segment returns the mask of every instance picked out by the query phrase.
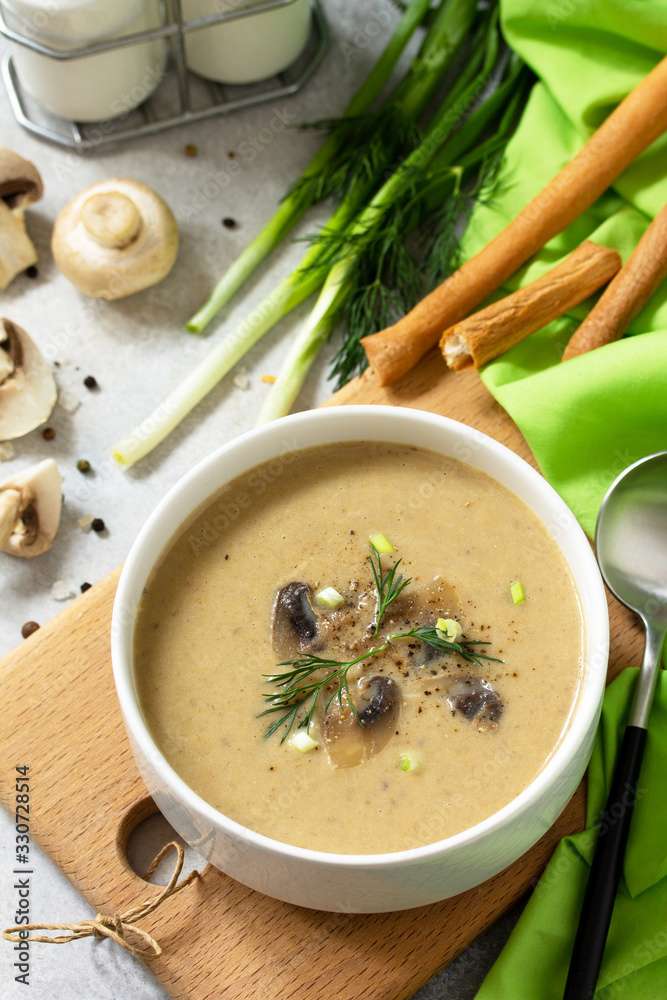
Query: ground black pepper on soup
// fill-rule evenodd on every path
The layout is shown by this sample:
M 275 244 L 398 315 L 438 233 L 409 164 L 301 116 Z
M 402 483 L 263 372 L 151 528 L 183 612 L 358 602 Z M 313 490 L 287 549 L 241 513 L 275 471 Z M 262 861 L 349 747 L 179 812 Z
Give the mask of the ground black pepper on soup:
M 175 770 L 207 802 L 251 829 L 296 846 L 343 853 L 391 852 L 426 844 L 471 827 L 509 802 L 538 774 L 558 743 L 573 706 L 580 680 L 583 630 L 577 596 L 565 562 L 543 525 L 521 500 L 490 477 L 457 460 L 403 445 L 356 442 L 295 452 L 258 467 L 229 484 L 194 517 L 166 551 L 148 583 L 139 612 L 135 643 L 135 671 L 142 708 L 155 740 Z

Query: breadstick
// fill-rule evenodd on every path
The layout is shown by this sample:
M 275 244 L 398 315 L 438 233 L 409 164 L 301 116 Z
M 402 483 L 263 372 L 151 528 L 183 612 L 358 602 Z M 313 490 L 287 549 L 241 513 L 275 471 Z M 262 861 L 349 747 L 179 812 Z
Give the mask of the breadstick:
M 564 361 L 614 341 L 624 333 L 630 321 L 643 307 L 667 276 L 667 204 L 649 225 L 627 262 L 611 282 L 586 318 L 573 334 L 563 354 Z
M 638 155 L 667 129 L 667 60 L 666 56 L 614 110 L 578 153 L 515 218 L 504 230 L 397 323 L 381 332 L 364 338 L 362 344 L 381 385 L 391 384 L 412 368 L 437 341 L 443 331 L 463 318 L 550 240 L 584 212 Z
M 440 345 L 448 366 L 456 371 L 473 363 L 478 368 L 499 355 L 586 298 L 608 281 L 621 267 L 621 257 L 616 251 L 585 241 L 562 262 L 538 279 L 453 326 L 443 334 Z

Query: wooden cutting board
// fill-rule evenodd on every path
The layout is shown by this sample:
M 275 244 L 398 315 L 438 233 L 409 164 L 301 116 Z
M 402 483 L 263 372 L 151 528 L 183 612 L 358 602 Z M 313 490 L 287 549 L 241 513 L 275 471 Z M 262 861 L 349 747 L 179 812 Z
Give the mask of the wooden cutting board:
M 434 906 L 400 913 L 364 916 L 335 915 L 296 908 L 259 895 L 209 867 L 200 880 L 166 902 L 145 924 L 165 948 L 163 956 L 151 964 L 154 972 L 174 998 L 198 1000 L 400 1000 L 413 992 L 510 906 L 535 882 L 559 838 L 582 827 L 585 794 L 581 788 L 550 832 L 511 868 L 474 890 Z M 110 619 L 116 573 L 93 588 L 11 654 L 0 667 L 1 741 L 0 800 L 13 811 L 14 764 L 29 763 L 32 777 L 32 834 L 97 911 L 117 911 L 153 893 L 125 862 L 123 843 L 131 827 L 154 810 L 133 762 L 114 694 L 109 652 Z M 427 409 L 461 420 L 499 439 L 531 462 L 530 453 L 518 430 L 490 396 L 474 372 L 446 375 L 439 358 L 430 356 L 395 389 L 382 390 L 366 375 L 342 390 L 332 403 L 389 403 Z M 633 617 L 612 599 L 610 603 L 612 630 L 611 673 L 639 659 L 642 639 Z M 68 920 L 68 913 L 53 913 L 52 920 Z

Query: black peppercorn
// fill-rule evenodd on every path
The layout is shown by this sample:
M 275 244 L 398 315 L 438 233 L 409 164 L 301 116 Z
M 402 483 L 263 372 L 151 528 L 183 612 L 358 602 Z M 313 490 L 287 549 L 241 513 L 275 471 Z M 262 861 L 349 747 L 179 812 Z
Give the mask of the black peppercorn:
M 82 458 L 77 461 L 77 468 L 81 473 L 86 474 L 90 472 L 92 468 L 90 462 L 86 459 Z
M 95 517 L 91 523 L 91 527 L 94 532 L 100 533 L 106 530 L 106 526 L 103 518 Z
M 88 582 L 84 582 L 80 585 L 80 589 L 81 593 L 84 593 L 90 589 L 91 589 L 92 585 Z
M 239 224 L 234 218 L 230 217 L 224 217 L 222 221 L 223 226 L 228 229 L 234 229 L 238 228 Z
M 99 388 L 98 382 L 94 376 L 89 375 L 84 378 L 83 383 L 86 388 L 92 391 Z
M 43 429 L 42 434 L 43 439 L 47 441 L 51 441 L 55 438 L 56 434 L 55 430 L 51 427 L 47 427 Z

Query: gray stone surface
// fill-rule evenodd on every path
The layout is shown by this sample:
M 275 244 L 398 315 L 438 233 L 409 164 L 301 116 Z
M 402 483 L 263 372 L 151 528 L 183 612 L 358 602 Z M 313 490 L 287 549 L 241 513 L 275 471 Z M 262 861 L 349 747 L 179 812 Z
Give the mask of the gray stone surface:
M 31 563 L 0 557 L 0 653 L 19 643 L 21 623 L 29 618 L 45 623 L 61 609 L 50 593 L 56 580 L 95 583 L 121 562 L 142 523 L 162 494 L 188 469 L 217 446 L 249 427 L 266 388 L 259 376 L 277 371 L 301 312 L 260 343 L 245 360 L 250 386 L 243 392 L 229 379 L 215 390 L 176 434 L 149 459 L 127 474 L 114 466 L 109 457 L 111 444 L 139 421 L 226 330 L 233 328 L 262 293 L 291 268 L 302 247 L 283 248 L 206 339 L 185 335 L 181 326 L 272 208 L 318 140 L 312 133 L 295 133 L 290 125 L 335 114 L 371 64 L 395 16 L 388 0 L 368 0 L 362 6 L 345 0 L 327 0 L 336 42 L 324 65 L 303 95 L 274 105 L 172 131 L 96 155 L 80 156 L 35 140 L 14 123 L 4 91 L 0 86 L 0 142 L 33 159 L 44 175 L 45 199 L 29 213 L 28 225 L 40 253 L 38 280 L 20 278 L 2 295 L 1 312 L 28 328 L 51 361 L 59 361 L 58 382 L 81 403 L 74 414 L 58 405 L 49 424 L 57 431 L 55 441 L 45 442 L 37 431 L 15 443 L 15 458 L 0 465 L 0 478 L 48 455 L 56 459 L 63 474 L 66 503 L 60 533 L 52 552 Z M 54 215 L 72 195 L 87 183 L 113 175 L 133 175 L 153 185 L 170 202 L 180 225 L 182 244 L 177 266 L 164 284 L 130 299 L 112 304 L 83 299 L 56 270 L 48 248 Z M 164 995 L 145 969 L 120 950 L 87 941 L 64 947 L 34 946 L 30 994 L 34 1000 L 154 1000 Z M 474 996 L 481 978 L 505 939 L 512 918 L 499 923 L 418 994 L 419 1000 L 465 1000 Z M 78 919 L 90 911 L 49 859 L 34 849 L 33 919 Z M 0 812 L 0 924 L 13 922 L 12 833 L 8 817 Z M 323 400 L 328 393 L 325 357 L 315 369 L 298 403 L 302 409 Z M 25 989 L 13 983 L 11 947 L 0 944 L 0 995 L 7 1000 L 25 996 Z M 84 513 L 103 517 L 109 527 L 107 535 L 83 534 L 76 523 Z M 90 460 L 94 473 L 84 478 L 74 467 L 79 456 Z M 81 383 L 86 374 L 94 374 L 102 388 L 90 394 Z M 182 154 L 185 143 L 197 144 L 200 156 L 192 160 Z M 229 232 L 220 221 L 229 214 L 239 221 L 239 229 Z

